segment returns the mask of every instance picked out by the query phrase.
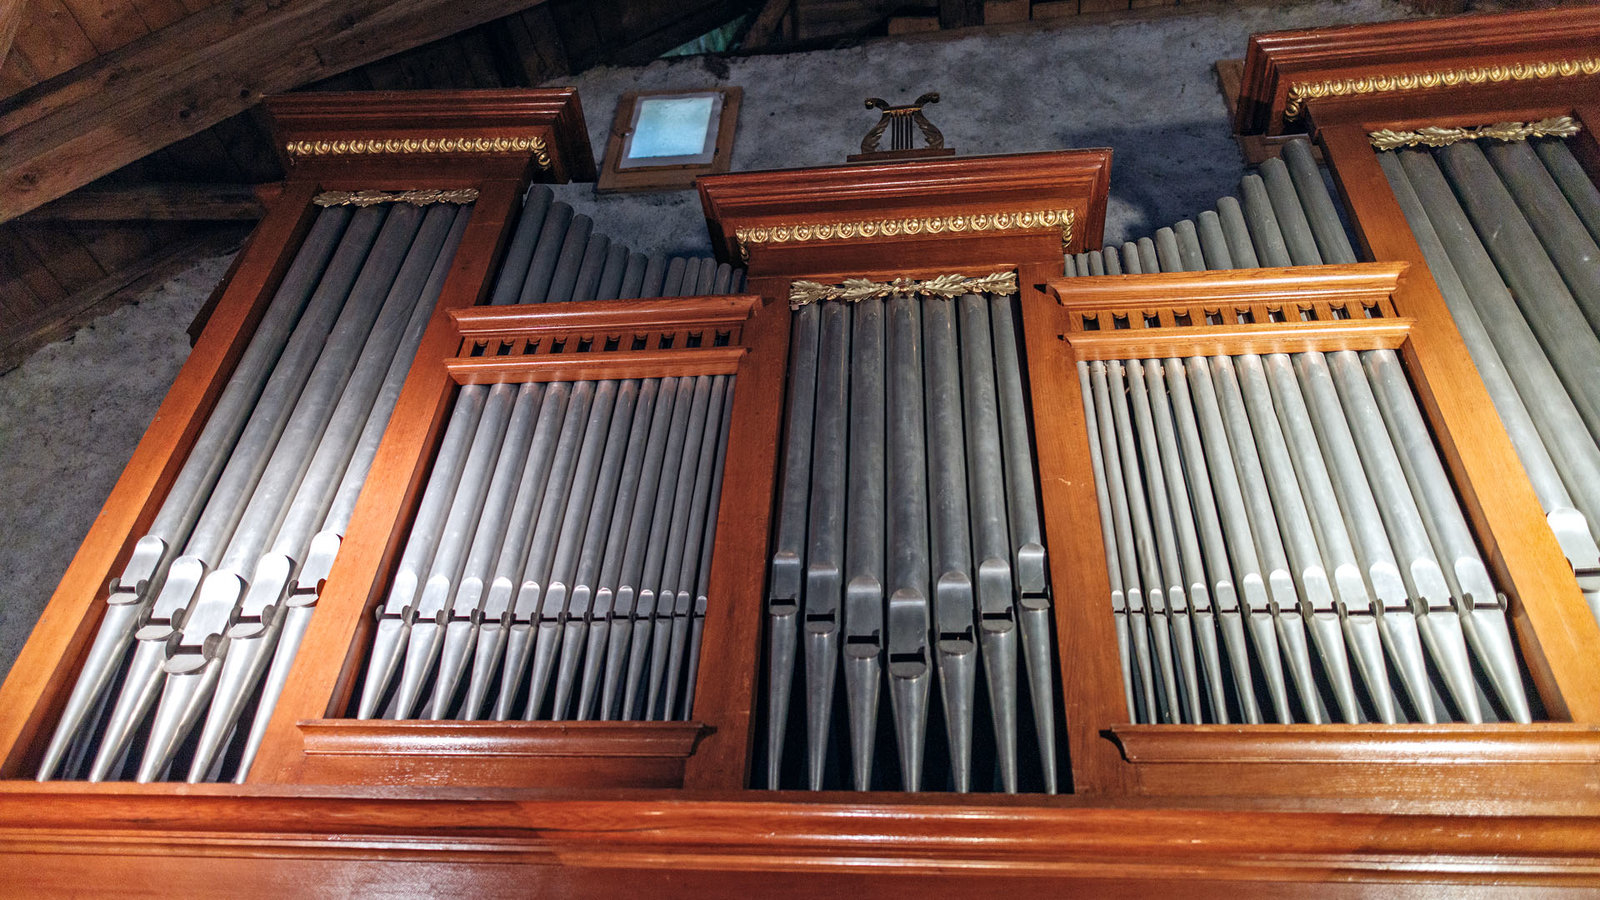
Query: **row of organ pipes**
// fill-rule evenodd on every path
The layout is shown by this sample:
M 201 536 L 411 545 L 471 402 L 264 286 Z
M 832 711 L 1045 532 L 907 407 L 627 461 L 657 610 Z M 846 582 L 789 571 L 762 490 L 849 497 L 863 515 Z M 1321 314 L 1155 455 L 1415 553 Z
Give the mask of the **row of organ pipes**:
M 1139 722 L 1531 721 L 1533 710 L 1508 629 L 1505 600 L 1490 578 L 1396 351 L 1377 349 L 1079 362 L 1128 709 Z M 1242 184 L 1243 203 L 1226 197 L 1211 211 L 1143 240 L 1069 258 L 1068 275 L 1132 274 L 1357 262 L 1309 144 L 1294 140 Z
M 1516 656 L 1505 612 L 1397 353 L 1377 350 L 1086 361 L 1079 366 L 1128 710 L 1136 722 L 1529 721 L 1540 713 Z M 767 606 L 767 654 L 760 780 L 769 788 L 1057 790 L 1055 646 L 1014 297 L 982 294 L 945 298 L 901 294 L 853 303 L 818 301 L 795 310 Z M 44 755 L 38 778 L 245 779 L 472 210 L 470 203 L 321 209 L 159 511 L 109 592 L 100 628 Z M 378 619 L 353 714 L 365 718 L 683 719 L 691 713 L 734 383 L 730 375 L 462 386 Z M 1600 619 L 1600 192 L 1558 138 L 1378 152 L 1380 161 L 1590 606 Z M 1293 141 L 1212 210 L 1141 240 L 1067 258 L 1068 276 L 1116 275 L 1357 262 L 1336 207 L 1306 142 Z M 646 257 L 593 232 L 592 222 L 539 187 L 529 194 L 489 301 L 493 304 L 736 293 L 744 274 L 708 259 Z
M 969 294 L 955 299 L 898 295 L 852 303 L 830 300 L 805 305 L 793 314 L 786 428 L 768 601 L 769 636 L 765 746 L 765 786 L 1016 791 L 1025 778 L 1036 789 L 1056 791 L 1054 642 L 1013 297 Z M 785 756 L 796 684 L 803 695 L 792 718 L 803 719 L 803 771 L 785 776 Z M 882 742 L 892 743 L 892 773 L 879 761 Z M 845 753 L 832 736 L 842 711 Z M 929 760 L 929 744 L 944 751 Z
M 472 210 L 466 205 L 393 203 L 365 207 L 331 206 L 319 211 L 146 534 L 110 587 L 102 621 L 37 772 L 40 780 L 63 778 L 214 781 L 245 780 L 285 681 Z M 727 292 L 742 275 L 708 260 L 647 258 L 592 232 L 592 222 L 539 187 L 530 194 L 515 231 L 493 303 L 532 303 L 555 299 Z M 731 382 L 695 383 L 685 404 L 705 418 L 696 460 L 719 475 Z M 579 392 L 612 395 L 683 394 L 677 385 L 542 385 L 542 393 Z M 682 565 L 703 604 L 706 550 L 694 543 L 694 566 Z M 461 406 L 484 409 L 488 395 L 516 393 L 511 387 L 464 388 Z M 413 622 L 418 600 L 407 596 L 395 610 Z M 479 623 L 484 619 L 460 603 L 451 608 Z M 708 547 L 713 522 L 698 520 Z M 670 649 L 689 652 L 669 629 Z M 702 489 L 714 498 L 714 477 Z M 673 698 L 685 710 L 690 698 Z
M 734 383 L 731 374 L 461 387 L 377 625 L 357 708 L 358 717 L 454 719 L 686 719 L 692 707 Z M 744 274 L 712 260 L 645 258 L 590 232 L 584 216 L 565 226 L 571 212 L 541 195 L 522 217 L 490 302 L 498 304 L 669 297 L 732 293 Z

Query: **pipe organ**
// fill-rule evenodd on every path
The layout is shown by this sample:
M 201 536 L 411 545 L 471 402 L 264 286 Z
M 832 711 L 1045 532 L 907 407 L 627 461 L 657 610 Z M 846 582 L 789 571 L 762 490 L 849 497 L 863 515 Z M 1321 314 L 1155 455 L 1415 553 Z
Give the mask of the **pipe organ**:
M 1111 152 L 1078 150 L 719 175 L 698 182 L 715 259 L 651 257 L 532 183 L 593 178 L 581 110 L 572 90 L 290 96 L 270 102 L 289 178 L 232 272 L 188 361 L 0 692 L 0 852 L 40 890 L 189 890 L 221 883 L 295 889 L 614 894 L 649 878 L 684 890 L 807 894 L 853 887 L 1311 893 L 1379 884 L 1424 894 L 1471 882 L 1505 893 L 1595 886 L 1600 774 L 1600 418 L 1592 413 L 1600 361 L 1599 12 L 1577 8 L 1259 35 L 1251 39 L 1235 126 L 1267 160 L 1214 208 L 1116 247 L 1101 241 Z

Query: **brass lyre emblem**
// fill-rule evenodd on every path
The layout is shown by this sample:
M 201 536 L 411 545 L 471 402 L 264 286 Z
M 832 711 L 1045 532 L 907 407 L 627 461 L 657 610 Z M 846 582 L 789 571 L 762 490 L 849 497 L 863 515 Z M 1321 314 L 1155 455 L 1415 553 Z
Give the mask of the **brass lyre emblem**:
M 918 97 L 911 105 L 891 106 L 887 101 L 875 97 L 866 99 L 865 108 L 882 110 L 882 117 L 861 141 L 861 156 L 873 155 L 876 159 L 891 155 L 898 156 L 951 155 L 953 150 L 945 148 L 943 134 L 924 116 L 923 109 L 926 105 L 939 102 L 939 92 L 927 92 Z M 921 134 L 926 147 L 913 149 L 914 138 L 913 125 Z M 885 131 L 889 133 L 891 147 L 886 151 L 880 150 L 880 143 Z

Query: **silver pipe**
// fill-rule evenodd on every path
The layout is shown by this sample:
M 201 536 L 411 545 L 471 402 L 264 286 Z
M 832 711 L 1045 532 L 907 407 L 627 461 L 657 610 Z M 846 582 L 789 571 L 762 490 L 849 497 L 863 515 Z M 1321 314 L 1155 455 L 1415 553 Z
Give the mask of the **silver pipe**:
M 1343 407 L 1407 587 L 1428 654 L 1465 721 L 1482 722 L 1467 651 L 1457 613 L 1451 606 L 1451 592 L 1424 524 L 1423 515 L 1404 474 L 1399 451 L 1379 412 L 1379 407 L 1358 355 L 1351 350 L 1327 354 L 1327 360 Z M 1418 713 L 1427 721 L 1431 710 L 1423 706 Z
M 547 299 L 552 276 L 562 252 L 566 233 L 573 220 L 573 209 L 564 202 L 556 202 L 551 204 L 543 219 L 535 249 L 528 265 L 516 303 L 523 304 L 543 302 Z
M 1015 323 L 1011 299 L 992 295 L 988 300 L 994 346 L 1002 445 L 1005 458 L 1006 487 L 1014 578 L 1019 592 L 1018 608 L 1023 657 L 1027 671 L 1037 739 L 1043 767 L 1045 791 L 1055 793 L 1058 789 L 1055 759 L 1053 645 L 1046 561 L 1023 384 L 1019 343 L 1021 334 Z
M 887 466 L 888 605 L 887 628 L 888 664 L 891 706 L 895 722 L 903 790 L 920 790 L 932 664 L 928 647 L 929 615 L 929 553 L 920 336 L 918 301 L 904 295 L 894 295 L 887 303 L 887 358 L 888 458 L 895 464 Z
M 683 560 L 679 570 L 661 718 L 667 720 L 687 718 L 687 714 L 678 713 L 680 686 L 684 680 L 684 661 L 694 620 L 702 621 L 705 613 L 705 590 L 696 591 L 700 584 L 699 569 L 701 557 L 710 552 L 702 543 L 709 524 L 714 529 L 715 509 L 710 508 L 713 481 L 720 477 L 718 472 L 727 424 L 723 417 L 731 376 L 717 375 L 711 377 L 711 391 L 705 421 L 701 430 L 688 528 L 682 543 Z M 687 679 L 693 683 L 692 668 Z
M 1166 609 L 1165 622 L 1152 620 L 1158 638 L 1170 645 L 1172 655 L 1172 677 L 1168 687 L 1168 709 L 1173 721 L 1202 722 L 1200 674 L 1197 668 L 1193 625 L 1179 555 L 1174 519 L 1176 515 L 1169 501 L 1162 457 L 1174 455 L 1175 446 L 1161 446 L 1155 432 L 1144 360 L 1132 359 L 1123 363 L 1129 388 L 1132 428 L 1143 470 L 1148 515 L 1154 538 L 1154 572 Z M 1135 512 L 1136 535 L 1140 516 Z
M 1127 602 L 1123 585 L 1117 533 L 1114 521 L 1105 458 L 1101 448 L 1097 398 L 1091 379 L 1088 361 L 1079 361 L 1078 371 L 1089 449 L 1095 482 L 1103 544 L 1106 558 L 1111 606 L 1122 673 L 1126 708 L 1130 721 L 1136 721 L 1138 708 L 1134 694 L 1136 680 L 1131 653 Z
M 798 614 L 803 582 L 807 503 L 811 474 L 811 447 L 815 408 L 821 309 L 817 304 L 808 304 L 793 314 L 789 364 L 788 409 L 780 506 L 767 601 L 769 625 L 767 721 L 767 789 L 777 790 L 798 641 Z
M 840 301 L 822 302 L 813 445 L 805 577 L 803 634 L 806 687 L 807 757 L 808 786 L 815 791 L 822 787 L 838 665 L 845 542 L 846 455 L 839 450 L 849 443 L 850 308 Z
M 619 385 L 614 379 L 595 382 L 580 382 L 574 396 L 586 385 L 592 385 L 592 397 L 574 474 L 551 567 L 551 576 L 541 605 L 541 620 L 535 646 L 533 688 L 530 694 L 530 711 L 541 705 L 553 671 L 558 675 L 550 718 L 554 720 L 567 718 L 576 659 L 583 649 L 583 637 L 574 633 L 570 627 L 573 614 L 573 592 L 584 541 L 590 526 L 590 515 L 611 428 Z M 570 661 L 556 670 L 559 652 L 560 657 Z M 529 717 L 539 717 L 537 712 L 531 712 Z M 560 674 L 566 675 L 564 686 Z
M 846 573 L 843 657 L 849 718 L 853 783 L 856 790 L 870 789 L 881 685 L 884 642 L 885 566 L 885 345 L 883 300 L 874 298 L 854 304 L 850 385 L 851 409 L 846 534 Z
M 557 302 L 575 299 L 574 293 L 578 276 L 587 252 L 593 230 L 593 220 L 582 213 L 573 216 L 565 235 L 557 264 L 551 275 L 551 279 L 544 300 Z
M 1145 586 L 1141 580 L 1128 494 L 1124 480 L 1124 468 L 1112 406 L 1107 362 L 1095 360 L 1088 363 L 1106 479 L 1108 484 L 1113 527 L 1127 610 L 1125 620 L 1130 642 L 1136 686 L 1133 691 L 1136 703 L 1128 710 L 1134 721 L 1148 723 L 1159 721 L 1155 667 L 1152 660 L 1145 602 Z
M 1517 205 L 1592 328 L 1600 329 L 1600 249 L 1551 175 L 1525 141 L 1491 141 L 1482 146 L 1483 151 Z
M 513 384 L 496 384 L 489 388 L 488 396 L 452 499 L 425 582 L 412 609 L 395 702 L 395 719 L 410 719 L 420 701 L 424 682 L 435 672 L 452 599 L 461 585 L 461 576 L 480 523 L 497 462 L 519 391 Z
M 1577 160 L 1563 139 L 1532 139 L 1530 143 L 1593 238 L 1600 242 L 1600 187 Z
M 671 530 L 676 517 L 675 499 L 682 487 L 682 466 L 687 433 L 691 419 L 704 416 L 703 406 L 696 403 L 697 379 L 684 377 L 677 382 L 670 429 L 667 434 L 642 568 L 638 578 L 633 620 L 633 637 L 624 696 L 623 719 L 650 718 L 653 712 L 654 680 L 646 677 L 659 674 L 655 657 L 659 657 L 656 635 L 660 585 Z
M 998 499 L 998 471 L 983 467 L 1000 463 L 995 431 L 987 433 L 993 456 L 974 455 L 970 481 L 966 457 L 972 452 L 975 434 L 963 427 L 963 358 L 958 348 L 955 300 L 929 297 L 921 303 L 924 370 L 929 526 L 933 589 L 933 635 L 953 790 L 964 793 L 971 790 L 972 736 L 978 650 L 974 619 L 975 594 L 972 576 L 974 543 L 982 548 L 991 535 L 978 535 L 978 527 L 993 531 L 998 522 L 971 521 L 986 514 L 975 506 L 969 509 L 967 493 L 970 482 L 976 500 Z M 990 375 L 987 416 L 970 416 L 967 423 L 977 429 L 979 420 L 997 426 Z M 1008 761 L 1002 751 L 1002 773 L 1014 790 L 1015 766 L 1014 745 Z M 983 300 L 972 295 L 962 298 L 962 320 L 966 323 L 969 301 L 974 301 L 981 316 Z M 963 350 L 976 340 L 963 330 L 960 343 Z M 966 398 L 970 411 L 977 385 L 971 383 Z M 1003 715 L 996 704 L 996 722 Z
M 1244 617 L 1241 612 L 1235 578 L 1228 561 L 1229 548 L 1225 539 L 1205 450 L 1196 416 L 1183 361 L 1172 358 L 1164 361 L 1168 392 L 1187 481 L 1194 522 L 1210 581 L 1191 588 L 1196 610 L 1204 609 L 1200 598 L 1204 596 L 1214 609 L 1239 714 L 1247 724 L 1258 724 L 1262 721 L 1251 672 Z M 1215 704 L 1215 692 L 1224 686 L 1219 677 L 1213 692 L 1215 721 L 1226 724 L 1230 719 L 1228 704 Z M 1245 546 L 1242 552 L 1253 557 L 1253 543 L 1249 537 L 1246 523 Z M 1232 466 L 1219 467 L 1219 478 L 1232 473 Z M 1205 362 L 1196 356 L 1192 363 L 1203 371 Z
M 1442 149 L 1436 154 L 1512 295 L 1521 299 L 1519 307 L 1561 379 L 1592 436 L 1600 437 L 1600 387 L 1593 374 L 1600 370 L 1600 342 L 1530 227 L 1476 144 L 1463 142 Z
M 522 718 L 529 720 L 545 718 L 544 710 L 563 630 L 562 622 L 592 490 L 615 395 L 615 381 L 575 381 L 573 386 L 561 437 L 552 466 L 552 484 L 564 487 L 559 505 L 554 511 L 544 544 L 536 532 L 521 592 L 534 591 L 538 601 L 528 699 Z M 541 525 L 548 505 L 541 512 Z M 546 504 L 551 498 L 547 489 Z
M 1172 529 L 1176 538 L 1180 580 L 1174 582 L 1174 595 L 1185 598 L 1189 610 L 1188 617 L 1175 617 L 1174 623 L 1178 628 L 1180 658 L 1186 666 L 1185 675 L 1189 680 L 1189 701 L 1193 707 L 1191 720 L 1195 722 L 1224 722 L 1228 720 L 1222 661 L 1219 649 L 1215 618 L 1201 555 L 1198 533 L 1182 467 L 1181 450 L 1169 400 L 1166 395 L 1162 361 L 1151 359 L 1143 362 L 1155 437 L 1153 445 L 1160 448 L 1160 464 Z M 1203 691 L 1207 706 L 1202 708 L 1200 700 Z M 1200 669 L 1196 670 L 1196 652 Z
M 314 609 L 323 580 L 329 572 L 370 466 L 451 266 L 454 254 L 471 216 L 471 206 L 456 208 L 445 242 L 433 262 L 399 344 L 387 366 L 382 383 L 318 533 L 313 536 L 293 588 L 271 626 L 277 636 L 264 639 L 266 644 L 277 643 L 262 683 L 261 694 L 235 776 L 235 782 L 243 783 L 255 758 Z

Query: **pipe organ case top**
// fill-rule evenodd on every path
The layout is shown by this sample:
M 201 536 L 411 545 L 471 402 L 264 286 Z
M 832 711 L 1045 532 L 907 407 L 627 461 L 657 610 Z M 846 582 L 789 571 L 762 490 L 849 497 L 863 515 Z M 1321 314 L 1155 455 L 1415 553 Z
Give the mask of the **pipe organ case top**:
M 1600 455 L 1594 397 L 1598 335 L 1600 11 L 1569 9 L 1255 36 L 1235 122 L 1246 145 L 1268 157 L 1235 195 L 1143 239 L 1101 246 L 1111 151 L 1079 150 L 713 176 L 698 182 L 716 259 L 650 257 L 533 182 L 593 179 L 578 97 L 571 90 L 288 96 L 270 104 L 289 178 L 232 273 L 193 352 L 0 693 L 0 850 L 43 891 L 322 883 L 385 889 L 613 894 L 668 870 L 687 891 L 814 892 L 846 885 L 1315 892 L 1335 881 L 1435 887 L 1487 879 L 1506 891 L 1595 884 L 1600 758 Z

